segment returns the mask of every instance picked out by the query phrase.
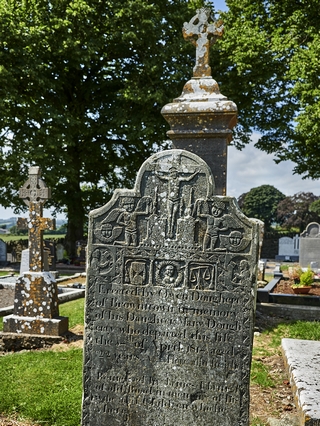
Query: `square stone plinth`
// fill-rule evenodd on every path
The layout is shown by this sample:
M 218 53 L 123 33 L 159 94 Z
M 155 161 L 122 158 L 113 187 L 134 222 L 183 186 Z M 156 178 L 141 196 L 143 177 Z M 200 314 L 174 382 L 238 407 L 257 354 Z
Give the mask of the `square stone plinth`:
M 68 331 L 68 317 L 45 318 L 35 317 L 23 317 L 15 315 L 10 315 L 3 318 L 3 328 L 4 332 L 11 333 L 42 335 L 55 336 L 60 336 Z

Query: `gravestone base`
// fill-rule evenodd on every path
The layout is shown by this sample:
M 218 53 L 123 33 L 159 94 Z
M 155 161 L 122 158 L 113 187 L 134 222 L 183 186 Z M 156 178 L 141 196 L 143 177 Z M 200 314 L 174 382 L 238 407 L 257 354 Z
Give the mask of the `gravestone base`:
M 43 348 L 49 348 L 56 344 L 63 342 L 66 338 L 66 336 L 55 336 L 39 335 L 35 335 L 11 333 L 0 332 L 0 351 L 7 352 L 11 351 L 32 350 Z
M 68 317 L 59 317 L 51 319 L 46 318 L 32 317 L 22 317 L 14 315 L 9 315 L 3 319 L 3 327 L 5 332 L 14 333 L 30 334 L 41 335 L 56 336 L 60 336 L 68 331 Z
M 58 300 L 58 291 L 56 281 L 50 272 L 30 272 L 30 271 L 19 277 L 16 283 L 13 315 L 10 315 L 4 318 L 4 332 L 17 333 L 23 333 L 39 335 L 47 335 L 58 336 L 68 331 L 68 317 L 59 317 Z

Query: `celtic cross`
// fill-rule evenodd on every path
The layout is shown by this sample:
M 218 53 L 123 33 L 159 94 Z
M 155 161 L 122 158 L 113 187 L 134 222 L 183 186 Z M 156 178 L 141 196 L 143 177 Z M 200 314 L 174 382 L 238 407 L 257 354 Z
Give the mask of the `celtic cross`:
M 198 78 L 211 76 L 211 68 L 209 65 L 209 47 L 216 42 L 218 38 L 223 35 L 223 26 L 221 21 L 217 21 L 212 18 L 210 9 L 206 8 L 197 9 L 197 14 L 191 19 L 189 23 L 185 22 L 183 28 L 183 35 L 185 39 L 191 41 L 196 47 L 196 64 L 193 70 L 193 76 Z M 209 23 L 210 17 L 213 22 Z
M 43 231 L 46 229 L 55 229 L 55 220 L 43 218 L 43 204 L 50 198 L 51 194 L 50 188 L 46 187 L 45 183 L 40 177 L 41 172 L 39 167 L 29 167 L 29 178 L 19 190 L 19 197 L 22 198 L 29 208 L 29 218 L 27 219 L 19 218 L 17 222 L 18 228 L 28 229 L 29 241 L 29 270 L 32 272 L 39 272 L 43 271 Z

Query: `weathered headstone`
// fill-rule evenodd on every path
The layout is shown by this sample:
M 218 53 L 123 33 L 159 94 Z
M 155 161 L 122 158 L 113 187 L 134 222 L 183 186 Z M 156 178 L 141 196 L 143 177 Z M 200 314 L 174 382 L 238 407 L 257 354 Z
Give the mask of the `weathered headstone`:
M 44 241 L 43 254 L 43 271 L 47 271 L 54 270 L 56 266 L 56 262 L 52 260 L 54 258 L 51 253 L 53 242 L 52 244 L 48 244 L 48 242 Z M 21 254 L 20 271 L 20 275 L 23 275 L 24 273 L 29 271 L 30 267 L 30 262 L 29 249 L 24 249 L 26 250 L 22 250 Z
M 300 238 L 297 234 L 296 236 L 292 238 L 288 237 L 282 237 L 279 239 L 278 246 L 278 255 L 276 256 L 276 260 L 281 260 L 298 261 L 299 259 L 299 254 Z
M 3 266 L 7 265 L 7 247 L 6 243 L 2 240 L 0 238 L 0 265 Z
M 87 241 L 85 240 L 80 240 L 76 241 L 76 249 L 77 261 L 80 262 L 85 262 L 86 260 L 86 253 Z
M 19 277 L 17 281 L 15 290 L 14 313 L 4 318 L 3 325 L 4 332 L 33 334 L 55 336 L 60 335 L 68 330 L 68 317 L 59 317 L 57 284 L 54 278 L 49 272 L 45 272 L 43 266 L 44 261 L 43 240 L 42 234 L 44 229 L 54 228 L 54 221 L 42 217 L 43 205 L 46 200 L 50 197 L 50 192 L 43 181 L 40 177 L 40 167 L 31 167 L 29 170 L 29 178 L 20 190 L 20 196 L 29 207 L 29 219 L 18 219 L 19 225 L 28 228 L 29 234 L 29 270 Z
M 65 249 L 63 245 L 64 244 L 58 243 L 56 247 L 56 258 L 57 262 L 61 262 L 64 258 L 64 255 Z
M 140 169 L 134 190 L 117 190 L 108 204 L 90 213 L 89 221 L 84 370 L 83 426 L 108 425 L 151 426 L 224 426 L 249 425 L 249 383 L 253 329 L 256 273 L 259 231 L 257 223 L 248 219 L 242 214 L 233 198 L 216 196 L 213 177 L 207 164 L 196 155 L 183 150 L 171 150 L 156 154 L 146 161 Z
M 45 255 L 44 259 L 47 263 L 48 266 L 47 269 L 45 267 L 44 270 L 45 270 L 55 271 L 56 267 L 56 250 L 55 243 L 52 241 L 44 239 L 44 247 Z
M 301 267 L 308 267 L 312 262 L 316 262 L 320 265 L 320 226 L 318 223 L 314 222 L 307 225 L 305 232 L 304 230 L 300 235 L 300 250 L 299 263 Z

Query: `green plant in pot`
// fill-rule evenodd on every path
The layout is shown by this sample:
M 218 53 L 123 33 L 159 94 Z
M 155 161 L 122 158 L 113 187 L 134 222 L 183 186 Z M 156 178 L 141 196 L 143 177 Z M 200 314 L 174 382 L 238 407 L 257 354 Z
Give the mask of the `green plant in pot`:
M 289 267 L 288 272 L 289 277 L 294 283 L 295 284 L 299 284 L 301 275 L 303 274 L 303 270 L 298 266 L 294 266 L 296 267 Z
M 296 293 L 308 293 L 311 288 L 311 287 L 314 282 L 314 273 L 309 267 L 307 270 L 301 273 L 300 277 L 298 282 L 292 285 L 293 291 Z

